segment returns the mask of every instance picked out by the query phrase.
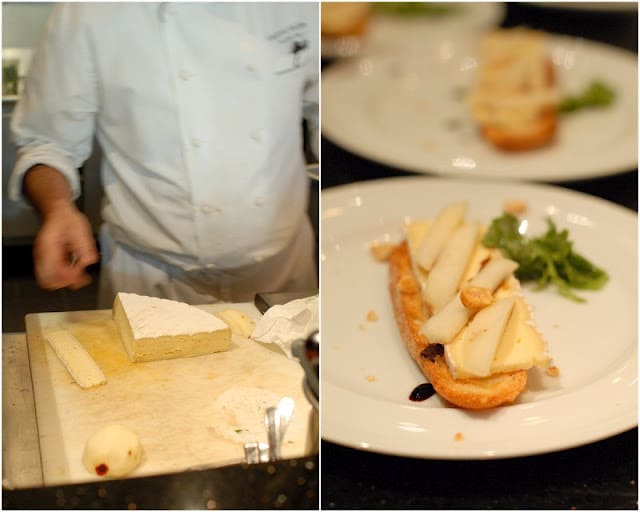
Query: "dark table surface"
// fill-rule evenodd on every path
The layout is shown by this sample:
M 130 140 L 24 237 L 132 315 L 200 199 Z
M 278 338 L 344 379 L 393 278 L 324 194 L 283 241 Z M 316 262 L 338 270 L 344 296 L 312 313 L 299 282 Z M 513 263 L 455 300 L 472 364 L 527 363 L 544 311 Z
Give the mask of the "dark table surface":
M 303 458 L 252 465 L 241 464 L 215 469 L 183 472 L 170 475 L 121 480 L 109 480 L 100 483 L 80 484 L 12 490 L 3 489 L 2 509 L 114 509 L 118 510 L 151 509 L 318 509 L 318 456 Z
M 638 509 L 638 432 L 637 428 L 604 440 L 584 446 L 554 453 L 513 459 L 478 461 L 443 461 L 405 458 L 360 451 L 325 441 L 321 445 L 321 504 L 324 509 L 579 509 Z M 608 43 L 637 53 L 637 13 L 601 12 L 549 9 L 530 4 L 508 3 L 502 27 L 525 25 L 555 33 L 573 35 Z M 322 144 L 322 189 L 360 181 L 412 175 L 408 172 L 374 162 L 347 152 L 323 137 Z M 556 183 L 555 185 L 597 196 L 637 211 L 638 184 L 636 168 L 617 175 L 582 181 Z M 332 65 L 331 61 L 324 61 L 323 67 Z

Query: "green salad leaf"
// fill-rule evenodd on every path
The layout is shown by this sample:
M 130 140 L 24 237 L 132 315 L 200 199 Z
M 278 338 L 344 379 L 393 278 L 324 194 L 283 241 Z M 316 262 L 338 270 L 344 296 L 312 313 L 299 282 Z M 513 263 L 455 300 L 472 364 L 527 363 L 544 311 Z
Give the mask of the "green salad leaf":
M 458 5 L 453 3 L 433 2 L 376 2 L 372 4 L 377 11 L 385 14 L 410 17 L 415 16 L 436 16 L 447 15 L 455 12 L 459 9 Z
M 568 96 L 561 101 L 558 108 L 560 112 L 567 113 L 571 113 L 584 108 L 604 107 L 608 106 L 613 102 L 615 95 L 613 89 L 603 82 L 598 80 L 594 80 L 590 84 L 581 94 L 574 96 Z
M 487 247 L 500 249 L 505 256 L 517 262 L 519 266 L 515 273 L 521 281 L 535 281 L 540 289 L 545 288 L 550 284 L 555 285 L 560 294 L 577 302 L 585 302 L 585 300 L 574 293 L 572 289 L 595 290 L 601 289 L 609 279 L 607 273 L 573 250 L 573 244 L 566 229 L 559 231 L 552 219 L 547 219 L 547 232 L 536 238 L 528 238 L 519 232 L 520 221 L 511 213 L 505 213 L 493 220 L 483 239 L 483 244 Z

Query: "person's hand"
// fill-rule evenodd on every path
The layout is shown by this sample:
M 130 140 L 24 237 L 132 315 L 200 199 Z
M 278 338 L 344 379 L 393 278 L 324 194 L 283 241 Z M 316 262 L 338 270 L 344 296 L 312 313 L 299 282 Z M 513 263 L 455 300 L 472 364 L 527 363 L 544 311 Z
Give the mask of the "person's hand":
M 78 289 L 91 283 L 92 279 L 86 271 L 87 266 L 97 262 L 99 257 L 90 224 L 85 215 L 78 211 L 74 204 L 70 202 L 62 202 L 47 212 L 35 241 L 33 251 L 36 280 L 41 287 L 50 290 L 65 288 Z

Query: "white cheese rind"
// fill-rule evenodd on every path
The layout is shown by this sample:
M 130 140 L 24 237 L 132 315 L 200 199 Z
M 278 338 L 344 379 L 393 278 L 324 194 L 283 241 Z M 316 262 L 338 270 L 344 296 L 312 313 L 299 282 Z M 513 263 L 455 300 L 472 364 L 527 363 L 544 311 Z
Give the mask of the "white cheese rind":
M 190 335 L 205 332 L 227 329 L 227 325 L 220 319 L 200 309 L 182 302 L 130 293 L 117 293 L 117 300 L 122 304 L 132 328 L 134 338 L 138 339 L 161 336 L 182 335 Z
M 231 330 L 222 320 L 197 308 L 179 302 L 130 294 L 118 293 L 113 308 L 113 318 L 130 361 L 137 362 L 197 356 L 226 350 L 230 348 Z
M 101 385 L 107 382 L 105 375 L 90 355 L 72 334 L 59 328 L 46 331 L 44 335 L 45 338 L 53 349 L 59 359 L 71 375 L 75 381 L 81 388 L 85 389 Z
M 533 323 L 530 308 L 522 297 L 516 296 L 512 313 L 494 357 L 491 368 L 493 373 L 507 372 L 534 367 L 545 367 L 549 366 L 551 359 L 548 353 L 545 340 L 535 327 Z

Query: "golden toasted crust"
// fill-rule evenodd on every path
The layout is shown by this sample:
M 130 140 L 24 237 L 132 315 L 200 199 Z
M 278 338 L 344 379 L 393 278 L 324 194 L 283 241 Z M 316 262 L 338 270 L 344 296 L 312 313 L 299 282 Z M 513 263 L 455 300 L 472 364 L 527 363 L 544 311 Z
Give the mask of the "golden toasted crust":
M 493 375 L 486 378 L 462 379 L 454 379 L 442 355 L 437 355 L 430 360 L 420 354 L 429 345 L 428 341 L 419 331 L 427 316 L 421 298 L 420 288 L 413 274 L 407 243 L 403 242 L 394 248 L 389 259 L 389 287 L 396 321 L 402 337 L 411 355 L 439 395 L 459 407 L 470 409 L 486 409 L 513 402 L 526 386 L 527 374 L 525 370 Z
M 480 130 L 483 137 L 499 148 L 506 151 L 519 151 L 535 149 L 550 144 L 554 138 L 557 130 L 557 112 L 555 108 L 548 108 L 540 114 L 537 120 L 526 127 L 522 127 L 517 132 L 494 125 L 482 125 Z M 555 80 L 555 75 L 553 65 L 550 59 L 546 59 L 545 68 L 546 74 L 545 79 L 547 84 L 551 86 Z
M 515 132 L 497 125 L 485 125 L 481 127 L 482 136 L 497 147 L 506 151 L 520 151 L 538 148 L 549 144 L 553 139 L 555 135 L 557 126 L 557 116 L 555 110 L 549 110 L 542 113 L 537 120 L 529 125 L 524 129 Z

